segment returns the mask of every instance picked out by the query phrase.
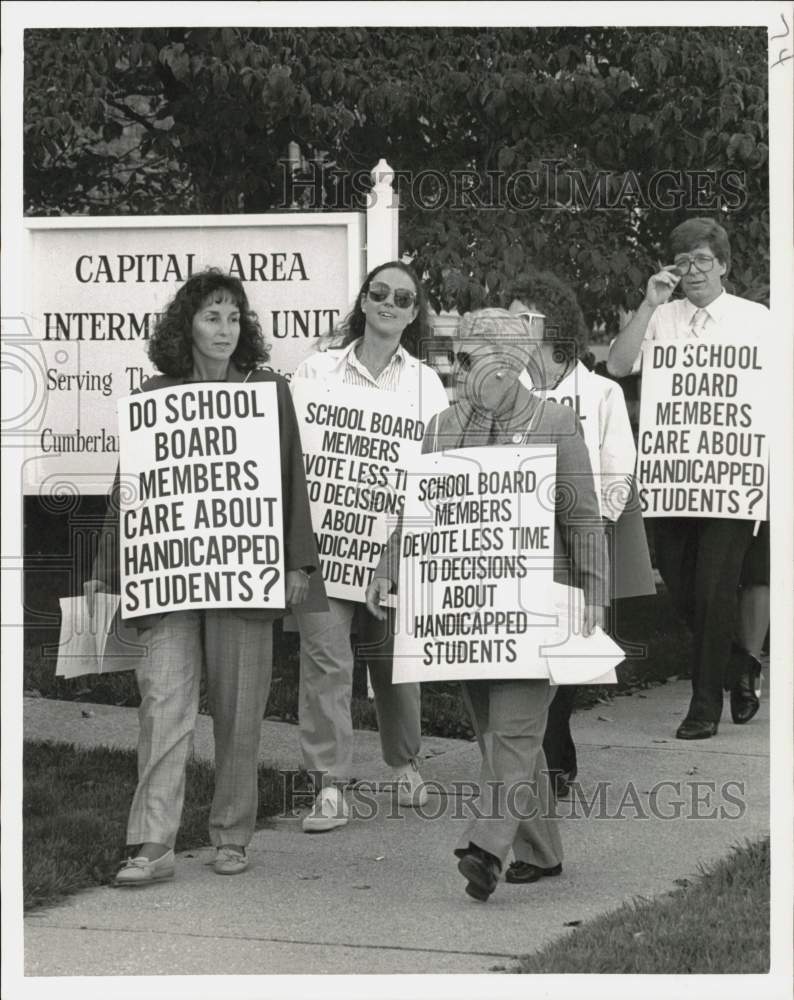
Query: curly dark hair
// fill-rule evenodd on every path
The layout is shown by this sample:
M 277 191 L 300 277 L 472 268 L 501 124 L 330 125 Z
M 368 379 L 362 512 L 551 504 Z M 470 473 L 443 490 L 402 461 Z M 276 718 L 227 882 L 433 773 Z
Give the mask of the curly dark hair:
M 193 356 L 192 325 L 194 316 L 209 297 L 229 295 L 240 311 L 240 337 L 230 360 L 243 372 L 250 372 L 269 360 L 269 353 L 256 314 L 251 310 L 243 285 L 239 279 L 225 274 L 217 268 L 210 268 L 190 277 L 176 293 L 160 315 L 147 347 L 148 356 L 157 369 L 164 374 L 174 377 L 187 377 L 192 373 L 194 362 Z
M 391 268 L 399 269 L 410 278 L 416 292 L 416 302 L 417 316 L 404 330 L 401 339 L 401 345 L 414 356 L 418 355 L 422 342 L 430 338 L 431 334 L 428 299 L 426 293 L 413 268 L 401 261 L 392 261 L 377 266 L 367 276 L 357 296 L 353 307 L 339 326 L 339 331 L 343 334 L 342 347 L 347 346 L 364 335 L 365 325 L 365 317 L 361 307 L 361 299 L 367 293 L 371 283 L 381 271 Z
M 588 329 L 573 289 L 552 272 L 532 269 L 518 276 L 509 287 L 505 306 L 516 300 L 542 313 L 546 318 L 545 339 L 555 344 L 555 357 L 559 354 L 559 359 L 568 361 L 580 358 L 585 354 L 589 337 Z

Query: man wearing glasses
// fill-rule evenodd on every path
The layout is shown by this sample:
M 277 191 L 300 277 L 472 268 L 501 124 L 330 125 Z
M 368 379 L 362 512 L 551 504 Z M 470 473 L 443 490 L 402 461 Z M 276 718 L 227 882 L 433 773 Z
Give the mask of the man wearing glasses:
M 750 721 L 758 710 L 760 694 L 760 654 L 769 624 L 769 546 L 768 521 L 756 537 L 752 521 L 698 517 L 655 518 L 656 563 L 677 608 L 693 631 L 692 697 L 687 715 L 675 735 L 680 739 L 704 739 L 716 735 L 722 710 L 723 688 L 730 691 L 731 719 L 739 725 Z M 639 371 L 643 341 L 722 336 L 756 337 L 768 327 L 768 310 L 763 305 L 729 294 L 721 284 L 730 267 L 730 246 L 726 231 L 712 219 L 695 218 L 678 225 L 670 235 L 670 247 L 674 262 L 649 278 L 644 300 L 612 344 L 607 363 L 608 371 L 617 378 Z M 684 297 L 672 299 L 673 292 L 679 285 Z

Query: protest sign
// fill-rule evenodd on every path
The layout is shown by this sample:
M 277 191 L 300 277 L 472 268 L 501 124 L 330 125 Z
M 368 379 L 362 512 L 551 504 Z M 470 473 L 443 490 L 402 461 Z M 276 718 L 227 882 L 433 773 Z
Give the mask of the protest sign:
M 424 430 L 417 398 L 407 399 L 396 393 L 375 393 L 363 387 L 331 385 L 320 380 L 299 378 L 293 380 L 293 399 L 299 421 L 309 497 L 326 593 L 332 597 L 361 602 L 384 546 L 403 509 L 407 469 L 420 454 Z
M 395 682 L 499 678 L 549 678 L 548 654 L 566 655 L 565 644 L 571 632 L 573 589 L 553 582 L 556 448 L 546 447 L 472 448 L 420 456 L 409 477 L 401 537 L 397 625 L 393 678 Z M 592 676 L 603 675 L 616 662 L 594 649 Z
M 645 517 L 688 516 L 767 520 L 768 450 L 766 415 L 769 403 L 765 386 L 761 342 L 745 339 L 709 338 L 645 343 L 643 350 L 643 370 L 637 476 L 641 506 Z
M 137 395 L 119 401 L 121 456 L 121 594 L 123 618 L 176 610 L 231 608 L 284 608 L 284 590 L 281 468 L 276 387 L 274 383 L 192 384 Z
M 86 597 L 60 598 L 61 624 L 55 675 L 70 678 L 91 674 L 116 672 L 136 669 L 147 652 L 146 647 L 139 642 L 137 629 L 124 624 L 117 614 L 120 602 L 119 595 L 97 591 L 94 595 L 94 614 L 89 616 Z
M 601 442 L 600 411 L 604 398 L 601 377 L 591 374 L 580 362 L 575 364 L 560 381 L 550 388 L 536 389 L 528 370 L 521 375 L 521 382 L 526 388 L 545 400 L 566 406 L 574 411 L 580 422 L 590 461 L 596 487 L 596 496 L 603 515 L 602 491 L 599 489 L 601 468 Z M 634 463 L 632 459 L 629 468 L 622 470 L 627 478 L 633 474 Z
M 588 452 L 600 511 L 605 520 L 611 577 L 610 596 L 615 599 L 656 594 L 654 576 L 634 476 L 636 449 L 620 387 L 615 382 L 588 371 L 580 361 L 554 388 L 539 390 L 542 399 L 564 405 L 574 410 L 580 422 Z M 521 381 L 528 389 L 534 390 L 529 372 L 522 374 Z

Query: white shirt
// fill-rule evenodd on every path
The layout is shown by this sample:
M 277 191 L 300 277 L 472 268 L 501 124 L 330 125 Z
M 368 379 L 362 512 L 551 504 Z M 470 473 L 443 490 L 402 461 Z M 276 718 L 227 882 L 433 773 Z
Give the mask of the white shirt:
M 360 338 L 346 351 L 347 357 L 347 362 L 344 372 L 343 380 L 344 384 L 360 386 L 365 388 L 372 387 L 382 389 L 386 391 L 398 391 L 402 370 L 406 362 L 408 354 L 400 344 L 383 370 L 375 377 L 358 358 L 355 348 L 362 342 Z
M 766 306 L 731 294 L 723 290 L 720 295 L 707 306 L 699 307 L 686 298 L 673 300 L 657 307 L 652 315 L 645 333 L 644 340 L 659 341 L 699 337 L 730 336 L 752 338 L 766 333 L 769 320 L 769 311 Z M 705 315 L 698 324 L 699 330 L 693 328 L 692 321 L 700 307 Z M 632 373 L 640 372 L 642 352 L 634 362 Z
M 615 382 L 589 371 L 580 361 L 573 368 L 554 389 L 539 390 L 534 387 L 528 372 L 523 372 L 519 380 L 528 390 L 541 397 L 573 408 L 581 422 L 591 464 L 601 515 L 614 521 L 618 520 L 628 502 L 636 458 L 636 449 L 622 388 Z
M 341 350 L 329 350 L 322 352 L 314 352 L 304 359 L 293 374 L 293 381 L 300 378 L 321 379 L 328 382 L 409 394 L 418 401 L 420 418 L 426 426 L 432 417 L 449 406 L 447 393 L 437 373 L 399 346 L 386 368 L 375 378 L 356 357 L 355 348 L 361 342 L 360 338 Z
M 658 307 L 651 317 L 645 335 L 646 340 L 665 340 L 689 338 L 697 335 L 692 326 L 692 319 L 701 307 L 705 314 L 700 336 L 756 336 L 759 332 L 759 326 L 768 323 L 769 310 L 763 305 L 731 294 L 724 290 L 708 306 L 699 307 L 686 298 L 674 300 Z

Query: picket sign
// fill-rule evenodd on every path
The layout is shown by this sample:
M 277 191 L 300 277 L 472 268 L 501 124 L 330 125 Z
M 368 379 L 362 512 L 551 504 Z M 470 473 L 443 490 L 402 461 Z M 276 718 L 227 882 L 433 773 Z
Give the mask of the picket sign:
M 393 677 L 395 682 L 521 678 L 546 678 L 558 683 L 578 683 L 608 674 L 624 657 L 618 646 L 601 633 L 581 639 L 582 592 L 553 581 L 556 447 L 530 446 L 518 448 L 472 448 L 422 455 L 409 477 L 399 548 L 400 566 Z
M 640 501 L 644 517 L 712 517 L 760 521 L 768 519 L 768 390 L 764 381 L 763 342 L 758 338 L 716 338 L 650 342 L 643 344 L 642 389 L 637 474 Z
M 119 401 L 121 500 L 120 522 L 121 616 L 126 619 L 173 610 L 232 608 L 284 608 L 285 599 L 283 545 L 283 506 L 276 384 L 251 382 L 215 384 L 198 383 L 139 394 Z

